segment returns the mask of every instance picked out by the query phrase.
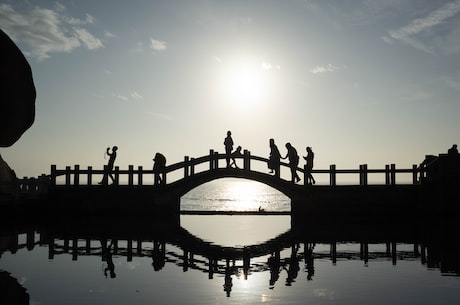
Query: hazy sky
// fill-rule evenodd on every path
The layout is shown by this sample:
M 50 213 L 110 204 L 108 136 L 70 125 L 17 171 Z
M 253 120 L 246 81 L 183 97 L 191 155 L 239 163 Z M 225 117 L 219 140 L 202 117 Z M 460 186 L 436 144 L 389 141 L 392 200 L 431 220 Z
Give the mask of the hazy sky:
M 408 167 L 423 160 L 425 155 L 443 153 L 454 143 L 459 143 L 460 119 L 460 1 L 398 0 L 325 1 L 321 0 L 263 1 L 212 1 L 208 0 L 126 1 L 14 1 L 0 1 L 0 27 L 16 42 L 31 64 L 37 91 L 35 123 L 13 147 L 0 149 L 0 153 L 20 177 L 49 173 L 50 164 L 103 167 L 105 148 L 115 145 L 119 147 L 117 165 L 124 169 L 130 164 L 151 168 L 153 155 L 158 151 L 166 155 L 168 164 L 182 161 L 184 156 L 197 157 L 208 154 L 210 148 L 224 153 L 223 143 L 227 130 L 232 130 L 234 142 L 258 156 L 269 156 L 268 139 L 273 137 L 284 155 L 286 142 L 291 142 L 301 155 L 306 155 L 305 146 L 311 145 L 315 153 L 315 168 L 325 168 L 335 163 L 338 168 L 355 168 L 366 162 L 371 168 L 383 168 L 385 164 L 396 163 L 397 167 Z

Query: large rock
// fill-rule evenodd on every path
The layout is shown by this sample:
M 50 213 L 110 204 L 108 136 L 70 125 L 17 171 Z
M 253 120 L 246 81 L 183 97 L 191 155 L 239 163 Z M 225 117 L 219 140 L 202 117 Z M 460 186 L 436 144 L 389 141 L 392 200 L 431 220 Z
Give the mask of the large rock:
M 31 68 L 23 54 L 7 34 L 0 30 L 0 135 L 0 147 L 7 147 L 13 145 L 29 127 L 33 124 L 35 117 L 35 103 L 36 93 Z M 15 178 L 14 173 L 8 165 L 0 156 L 0 193 L 11 193 L 12 183 Z
M 35 116 L 35 103 L 36 93 L 31 68 L 23 54 L 7 34 L 0 30 L 0 48 L 1 52 L 0 59 L 0 147 L 7 147 L 13 145 L 28 128 L 33 124 Z
M 1 196 L 5 194 L 13 194 L 14 192 L 15 182 L 16 176 L 14 172 L 9 166 L 2 158 L 0 154 L 0 202 L 1 200 Z

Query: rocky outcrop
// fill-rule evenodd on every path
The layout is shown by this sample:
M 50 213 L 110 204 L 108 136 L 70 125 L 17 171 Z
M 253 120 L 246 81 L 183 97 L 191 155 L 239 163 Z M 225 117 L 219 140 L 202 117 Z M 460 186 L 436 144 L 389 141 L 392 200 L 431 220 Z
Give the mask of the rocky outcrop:
M 1 115 L 0 124 L 0 147 L 7 147 L 13 145 L 28 128 L 33 124 L 35 116 L 35 103 L 36 93 L 30 66 L 22 53 L 12 40 L 0 29 L 0 50 L 2 50 L 0 57 L 0 111 Z
M 36 93 L 31 68 L 25 57 L 16 45 L 7 34 L 0 30 L 0 48 L 1 52 L 0 57 L 0 147 L 7 147 L 13 145 L 29 127 L 33 124 L 35 117 L 35 105 Z M 0 193 L 10 193 L 11 183 L 15 178 L 14 173 L 8 165 L 0 156 Z
M 5 194 L 11 194 L 13 193 L 14 181 L 16 178 L 14 171 L 8 165 L 2 158 L 0 154 L 0 195 Z
M 2 271 L 0 269 L 0 304 L 7 304 L 28 305 L 30 300 L 29 294 L 28 294 L 26 289 L 18 283 L 17 279 L 13 278 L 8 272 Z

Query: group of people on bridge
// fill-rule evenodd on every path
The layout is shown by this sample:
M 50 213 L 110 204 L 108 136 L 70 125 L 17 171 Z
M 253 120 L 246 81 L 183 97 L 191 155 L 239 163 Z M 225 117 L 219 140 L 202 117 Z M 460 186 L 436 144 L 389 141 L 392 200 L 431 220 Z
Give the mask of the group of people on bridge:
M 269 141 L 270 153 L 268 163 L 269 173 L 279 178 L 280 176 L 280 171 L 281 159 L 288 159 L 291 172 L 291 182 L 296 183 L 301 180 L 297 172 L 300 159 L 296 149 L 289 142 L 285 144 L 287 151 L 286 156 L 282 157 L 280 152 L 272 137 Z M 238 168 L 235 158 L 242 156 L 242 147 L 238 145 L 235 151 L 233 151 L 234 142 L 231 135 L 231 131 L 227 131 L 227 135 L 224 141 L 227 168 Z M 153 160 L 154 162 L 153 170 L 154 174 L 154 185 L 164 184 L 164 169 L 166 165 L 166 159 L 164 155 L 160 153 L 156 153 Z M 117 146 L 113 146 L 110 153 L 110 146 L 106 150 L 105 155 L 109 157 L 108 163 L 102 179 L 98 184 L 107 185 L 109 177 L 114 182 L 113 170 L 118 148 Z M 306 146 L 307 155 L 303 157 L 306 162 L 305 168 L 306 172 L 307 184 L 315 184 L 315 180 L 311 173 L 313 168 L 314 154 L 311 147 Z
M 296 149 L 289 142 L 285 144 L 287 151 L 286 157 L 282 157 L 280 152 L 272 137 L 269 141 L 270 152 L 268 164 L 268 168 L 270 169 L 270 173 L 275 175 L 276 177 L 280 177 L 280 169 L 281 159 L 288 159 L 291 172 L 291 180 L 294 184 L 301 180 L 297 172 L 297 168 L 299 164 L 299 156 Z M 224 140 L 227 168 L 233 167 L 238 168 L 236 164 L 235 158 L 242 155 L 241 152 L 241 146 L 238 146 L 234 152 L 233 149 L 234 143 L 231 135 L 231 131 L 227 131 L 227 135 Z M 315 184 L 316 182 L 310 171 L 313 169 L 314 154 L 311 147 L 306 146 L 307 156 L 302 157 L 306 160 L 307 184 Z

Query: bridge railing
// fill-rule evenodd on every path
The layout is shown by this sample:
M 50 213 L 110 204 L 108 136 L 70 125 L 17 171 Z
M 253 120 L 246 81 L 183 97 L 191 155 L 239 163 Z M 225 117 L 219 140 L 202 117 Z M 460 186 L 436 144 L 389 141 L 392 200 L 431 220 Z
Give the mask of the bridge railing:
M 420 184 L 419 176 L 424 172 L 419 166 L 414 165 L 409 169 L 397 169 L 395 164 L 386 165 L 384 169 L 370 169 L 367 164 L 360 165 L 358 169 L 337 169 L 334 164 L 329 166 L 329 169 L 314 169 L 310 172 L 318 179 L 317 175 L 328 176 L 328 185 L 333 186 L 339 185 L 337 177 L 340 176 L 352 175 L 358 181 L 359 185 L 369 185 L 369 175 L 379 175 L 384 182 L 378 184 L 393 185 L 397 184 L 396 177 L 402 175 L 411 176 L 411 179 L 399 180 L 405 182 L 402 184 Z M 185 156 L 183 161 L 166 166 L 162 172 L 163 184 L 168 184 L 172 182 L 191 177 L 202 172 L 222 169 L 226 169 L 226 155 L 210 150 L 209 155 L 196 158 Z M 72 169 L 69 165 L 62 169 L 57 169 L 56 165 L 51 165 L 50 181 L 51 185 L 62 185 L 71 186 L 87 185 L 89 186 L 98 184 L 95 179 L 101 177 L 108 172 L 106 166 L 102 169 L 94 169 L 90 166 L 83 170 L 79 165 L 75 165 Z M 123 184 L 130 186 L 139 186 L 146 185 L 145 179 L 146 174 L 150 179 L 154 174 L 153 169 L 147 170 L 140 166 L 129 165 L 127 170 L 121 169 L 117 166 L 110 172 L 114 179 L 114 185 Z M 254 171 L 268 174 L 268 159 L 263 157 L 253 156 L 249 151 L 245 150 L 243 154 L 234 157 L 238 167 L 231 170 Z M 285 162 L 280 162 L 280 179 L 288 179 L 284 177 L 290 177 L 290 171 L 289 164 Z M 299 167 L 296 170 L 304 176 L 301 183 L 305 184 L 307 180 L 308 169 Z

